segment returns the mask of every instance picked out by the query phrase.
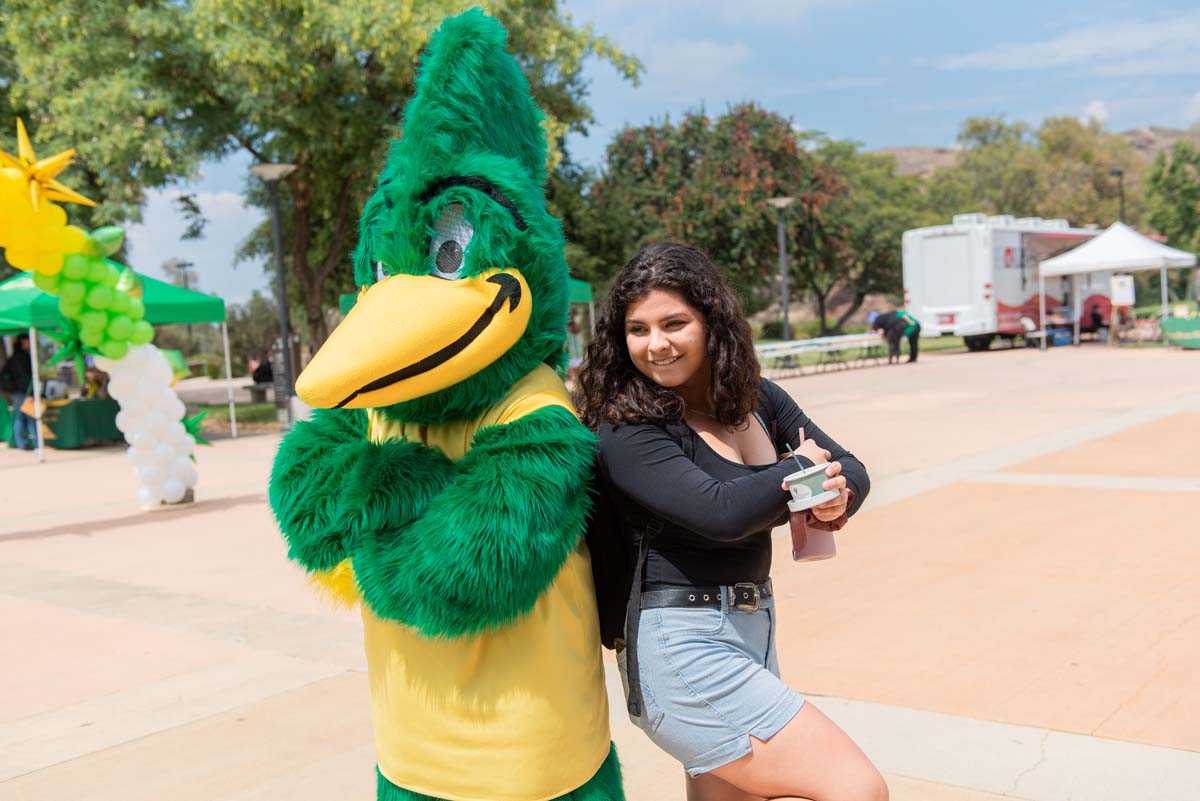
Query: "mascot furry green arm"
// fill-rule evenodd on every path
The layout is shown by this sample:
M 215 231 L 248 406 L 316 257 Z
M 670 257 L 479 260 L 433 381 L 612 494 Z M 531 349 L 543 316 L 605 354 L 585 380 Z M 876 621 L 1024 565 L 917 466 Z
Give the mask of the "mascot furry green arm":
M 446 21 L 430 42 L 405 119 L 403 138 L 393 145 L 376 191 L 364 209 L 354 261 L 360 299 L 297 380 L 297 393 L 317 410 L 283 439 L 272 473 L 269 497 L 293 559 L 342 595 L 361 599 L 378 763 L 378 798 L 382 801 L 549 801 L 623 801 L 620 772 L 609 735 L 608 710 L 588 552 L 582 541 L 595 439 L 578 421 L 561 380 L 567 308 L 567 273 L 561 229 L 544 204 L 545 147 L 540 118 L 518 64 L 505 51 L 506 32 L 498 23 L 475 10 Z

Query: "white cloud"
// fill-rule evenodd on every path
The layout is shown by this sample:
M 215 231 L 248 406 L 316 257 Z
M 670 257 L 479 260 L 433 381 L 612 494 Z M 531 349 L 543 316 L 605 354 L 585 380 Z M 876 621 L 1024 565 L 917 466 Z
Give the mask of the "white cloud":
M 689 105 L 703 99 L 724 99 L 731 93 L 750 90 L 750 84 L 740 72 L 740 68 L 748 62 L 752 54 L 751 48 L 739 41 L 728 45 L 711 40 L 682 40 L 654 45 L 647 57 L 643 91 L 646 95 Z
M 1109 111 L 1105 103 L 1100 100 L 1093 100 L 1086 105 L 1080 117 L 1084 123 L 1097 122 L 1102 126 L 1106 124 L 1109 118 Z
M 130 265 L 137 271 L 159 279 L 165 278 L 160 265 L 169 258 L 178 258 L 195 264 L 196 290 L 219 295 L 229 303 L 238 303 L 247 300 L 254 289 L 267 289 L 268 282 L 261 263 L 243 262 L 234 269 L 234 257 L 237 249 L 263 218 L 260 210 L 246 207 L 240 194 L 232 191 L 201 191 L 195 193 L 196 200 L 208 222 L 203 240 L 180 241 L 187 224 L 173 205 L 181 189 L 148 190 L 142 223 L 128 226 L 126 230 Z
M 725 0 L 658 0 L 649 6 L 642 0 L 609 0 L 603 3 L 605 15 L 620 14 L 635 12 L 642 17 L 653 14 L 665 19 L 672 18 L 679 19 L 681 14 L 691 18 L 714 20 L 733 24 L 786 23 L 798 22 L 817 8 L 857 5 L 862 0 L 742 0 L 736 3 Z
M 1200 13 L 1191 13 L 1173 18 L 1154 21 L 1125 21 L 1083 26 L 1042 41 L 1001 43 L 977 52 L 947 57 L 935 62 L 937 66 L 949 70 L 972 69 L 998 71 L 1037 70 L 1052 68 L 1077 67 L 1094 74 L 1117 75 L 1182 74 L 1198 71 L 1200 60 L 1195 51 L 1195 43 L 1200 37 Z

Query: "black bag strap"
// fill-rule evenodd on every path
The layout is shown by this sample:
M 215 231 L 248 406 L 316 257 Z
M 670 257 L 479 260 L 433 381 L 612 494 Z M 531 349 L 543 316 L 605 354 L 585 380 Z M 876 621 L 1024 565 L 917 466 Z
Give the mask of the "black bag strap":
M 651 542 L 663 531 L 664 521 L 655 515 L 649 520 L 642 533 L 632 579 L 630 595 L 626 607 L 625 628 L 625 641 L 626 671 L 629 690 L 626 704 L 630 714 L 638 717 L 642 715 L 643 701 L 637 657 L 637 644 L 640 622 L 640 601 L 647 557 Z M 686 424 L 666 425 L 666 432 L 678 442 L 684 454 L 690 459 L 694 459 L 694 446 L 692 438 L 696 434 Z
M 626 668 L 629 689 L 627 704 L 630 714 L 640 718 L 642 712 L 642 697 L 637 655 L 637 648 L 640 620 L 640 601 L 646 560 L 651 541 L 663 530 L 663 521 L 657 516 L 649 521 L 642 534 L 632 580 L 630 596 L 627 603 L 625 620 Z

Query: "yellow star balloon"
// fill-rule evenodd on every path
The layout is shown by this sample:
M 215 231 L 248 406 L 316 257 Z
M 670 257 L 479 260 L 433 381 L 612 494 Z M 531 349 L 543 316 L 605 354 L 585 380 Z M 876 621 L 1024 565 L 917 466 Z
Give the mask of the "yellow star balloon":
M 22 120 L 17 118 L 18 153 L 16 157 L 0 149 L 0 166 L 20 172 L 28 187 L 30 201 L 35 211 L 42 199 L 53 201 L 56 200 L 90 206 L 95 206 L 94 202 L 54 179 L 71 164 L 76 151 L 72 148 L 38 161 Z

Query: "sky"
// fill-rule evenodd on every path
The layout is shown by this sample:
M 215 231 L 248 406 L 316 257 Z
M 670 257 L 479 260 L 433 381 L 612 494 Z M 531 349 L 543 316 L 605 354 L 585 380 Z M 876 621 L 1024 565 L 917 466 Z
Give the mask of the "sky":
M 716 115 L 734 103 L 750 99 L 791 119 L 796 127 L 860 142 L 868 149 L 896 146 L 953 146 L 961 123 L 970 116 L 1000 115 L 1036 126 L 1046 117 L 1065 115 L 1098 120 L 1113 132 L 1150 125 L 1183 128 L 1200 123 L 1200 11 L 1195 2 L 1024 1 L 984 4 L 882 0 L 567 0 L 562 4 L 578 24 L 591 24 L 645 64 L 640 87 L 622 78 L 610 66 L 593 59 L 584 68 L 595 122 L 587 136 L 571 135 L 566 145 L 573 159 L 599 167 L 611 137 L 627 125 L 642 125 L 701 107 Z M 249 157 L 237 156 L 203 167 L 201 177 L 179 187 L 149 192 L 143 223 L 127 229 L 133 267 L 160 278 L 162 261 L 180 257 L 196 264 L 198 288 L 240 303 L 269 283 L 260 263 L 232 264 L 236 247 L 263 218 L 240 203 Z M 184 224 L 171 203 L 180 191 L 193 191 L 210 221 L 204 241 L 180 242 Z

